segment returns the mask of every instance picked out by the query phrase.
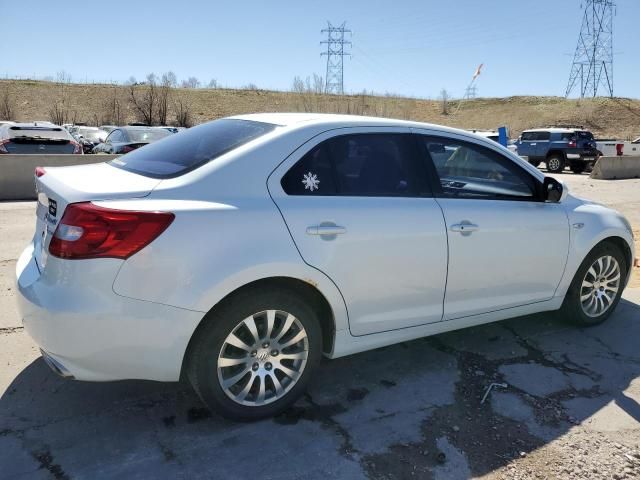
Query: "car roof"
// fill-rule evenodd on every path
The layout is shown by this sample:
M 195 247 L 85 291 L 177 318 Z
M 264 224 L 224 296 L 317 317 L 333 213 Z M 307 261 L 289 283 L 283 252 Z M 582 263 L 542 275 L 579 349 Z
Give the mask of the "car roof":
M 414 121 L 377 117 L 341 114 L 311 113 L 256 113 L 233 116 L 227 118 L 232 119 L 247 120 L 273 124 L 280 126 L 294 128 L 300 128 L 312 126 L 324 126 L 331 128 L 366 126 L 379 126 L 415 128 L 434 130 L 445 133 L 452 133 L 479 138 L 486 138 L 465 130 L 440 125 Z
M 522 133 L 529 132 L 540 132 L 561 133 L 572 133 L 578 131 L 589 131 L 583 128 L 570 128 L 554 127 L 549 128 L 537 128 L 524 130 Z

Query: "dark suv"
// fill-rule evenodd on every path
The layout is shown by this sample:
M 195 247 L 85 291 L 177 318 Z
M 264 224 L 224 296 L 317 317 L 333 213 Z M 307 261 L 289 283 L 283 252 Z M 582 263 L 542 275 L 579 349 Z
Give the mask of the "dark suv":
M 515 144 L 518 155 L 528 157 L 529 162 L 537 167 L 544 161 L 549 172 L 560 173 L 568 166 L 575 173 L 581 173 L 593 166 L 598 156 L 595 140 L 592 133 L 580 127 L 553 127 L 551 128 L 540 128 L 523 131 Z

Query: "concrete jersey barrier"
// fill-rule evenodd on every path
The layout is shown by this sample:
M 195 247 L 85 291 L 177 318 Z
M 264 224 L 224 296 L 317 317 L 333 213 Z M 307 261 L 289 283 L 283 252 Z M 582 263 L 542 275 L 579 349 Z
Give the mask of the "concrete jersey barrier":
M 36 200 L 34 178 L 34 171 L 37 166 L 49 167 L 68 166 L 105 162 L 117 157 L 119 155 L 97 155 L 45 154 L 41 155 L 35 154 L 1 154 L 0 159 L 0 200 Z
M 640 178 L 640 156 L 603 156 L 598 159 L 593 168 L 590 177 L 594 179 L 619 179 Z

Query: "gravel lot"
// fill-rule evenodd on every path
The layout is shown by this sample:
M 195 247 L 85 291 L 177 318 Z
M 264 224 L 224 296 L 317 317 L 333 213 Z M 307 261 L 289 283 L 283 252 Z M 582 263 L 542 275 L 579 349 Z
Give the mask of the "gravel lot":
M 136 381 L 95 384 L 61 380 L 48 370 L 22 326 L 14 305 L 14 270 L 16 257 L 32 235 L 35 203 L 22 203 L 0 203 L 0 478 L 215 478 L 234 479 L 398 478 L 453 479 L 474 477 L 486 479 L 573 478 L 603 479 L 640 478 L 640 288 L 628 288 L 615 314 L 606 324 L 590 329 L 571 328 L 549 315 L 536 315 L 422 339 L 324 363 L 306 397 L 281 417 L 252 424 L 233 423 L 209 414 L 187 386 Z M 594 181 L 583 175 L 561 175 L 573 192 L 620 209 L 640 232 L 640 180 Z M 505 383 L 494 388 L 483 404 L 482 398 L 491 383 Z M 640 287 L 636 268 L 634 286 Z

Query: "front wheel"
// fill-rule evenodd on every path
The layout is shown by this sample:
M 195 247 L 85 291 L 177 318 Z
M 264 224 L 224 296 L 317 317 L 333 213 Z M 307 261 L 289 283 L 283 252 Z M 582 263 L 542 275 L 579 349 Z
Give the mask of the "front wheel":
M 565 161 L 563 157 L 559 155 L 553 155 L 547 159 L 546 163 L 548 171 L 552 173 L 562 173 L 565 167 Z
M 566 320 L 581 326 L 589 326 L 596 325 L 605 321 L 617 306 L 622 293 L 627 270 L 625 258 L 619 248 L 612 243 L 607 242 L 596 247 L 586 257 L 579 268 L 566 295 L 560 313 Z
M 290 406 L 304 391 L 313 371 L 319 363 L 321 355 L 321 334 L 317 314 L 304 301 L 287 292 L 267 289 L 244 295 L 210 313 L 203 328 L 197 333 L 188 366 L 188 377 L 193 387 L 208 407 L 226 417 L 238 420 L 253 420 L 275 415 Z

